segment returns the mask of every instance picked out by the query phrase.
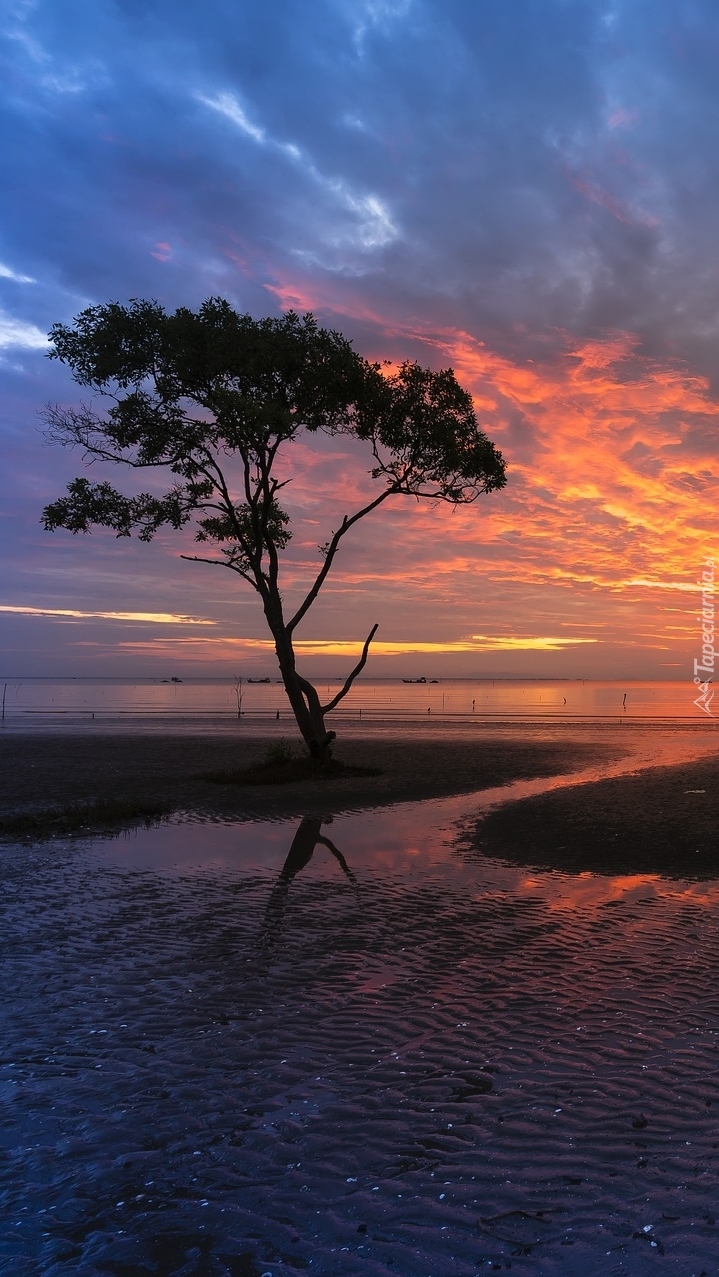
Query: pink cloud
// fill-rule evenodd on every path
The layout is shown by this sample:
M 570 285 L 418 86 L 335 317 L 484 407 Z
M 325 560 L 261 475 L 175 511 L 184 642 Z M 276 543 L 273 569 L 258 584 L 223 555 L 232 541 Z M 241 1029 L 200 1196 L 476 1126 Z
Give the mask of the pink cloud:
M 658 225 L 658 219 L 651 214 L 635 206 L 629 205 L 623 202 L 596 182 L 584 169 L 581 173 L 570 175 L 569 179 L 571 187 L 589 202 L 599 205 L 605 209 L 620 222 L 630 225 L 642 225 L 648 227 L 654 227 Z
M 624 108 L 617 108 L 608 119 L 608 124 L 611 129 L 623 127 L 628 127 L 639 119 L 639 112 L 635 110 L 627 110 Z

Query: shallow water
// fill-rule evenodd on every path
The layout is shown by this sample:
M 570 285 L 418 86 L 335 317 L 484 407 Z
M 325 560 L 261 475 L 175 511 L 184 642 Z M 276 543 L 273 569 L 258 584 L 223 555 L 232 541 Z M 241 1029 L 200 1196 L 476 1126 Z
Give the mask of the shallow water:
M 713 731 L 693 732 L 629 729 L 607 733 L 606 743 L 627 751 L 615 760 L 597 762 L 568 774 L 515 781 L 500 787 L 421 802 L 407 802 L 371 811 L 327 813 L 325 833 L 340 843 L 346 855 L 358 859 L 366 871 L 418 872 L 423 875 L 429 866 L 443 865 L 456 874 L 460 864 L 456 851 L 458 836 L 464 826 L 502 803 L 589 782 L 632 774 L 648 768 L 676 765 L 717 753 L 718 741 Z M 290 821 L 263 822 L 259 828 L 254 822 L 208 821 L 181 815 L 158 826 L 139 830 L 101 845 L 104 859 L 129 868 L 171 872 L 218 870 L 273 871 L 283 862 L 294 826 Z M 508 736 L 516 740 L 516 730 Z M 497 732 L 495 739 L 506 739 Z
M 3 849 L 5 1013 L 2 1030 L 0 1165 L 2 1271 L 12 1274 L 268 1274 L 467 1275 L 499 1268 L 522 1274 L 683 1274 L 716 1272 L 719 1153 L 719 882 L 533 872 L 470 854 L 461 839 L 462 824 L 497 793 L 314 821 L 235 825 L 169 824 L 118 839 Z

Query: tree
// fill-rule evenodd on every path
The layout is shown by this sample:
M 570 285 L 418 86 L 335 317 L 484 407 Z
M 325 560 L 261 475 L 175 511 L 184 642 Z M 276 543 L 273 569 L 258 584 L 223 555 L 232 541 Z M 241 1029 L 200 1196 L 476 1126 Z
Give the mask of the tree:
M 250 585 L 259 596 L 275 646 L 284 685 L 300 731 L 313 757 L 327 760 L 335 733 L 327 730 L 324 717 L 341 702 L 364 667 L 377 624 L 365 639 L 360 659 L 337 694 L 323 705 L 313 684 L 297 671 L 292 638 L 326 582 L 344 537 L 360 521 L 392 497 L 406 496 L 461 505 L 506 484 L 503 458 L 477 424 L 469 394 L 459 386 L 451 368 L 436 373 L 408 360 L 396 372 L 363 359 L 342 335 L 319 327 L 311 314 L 257 320 L 235 311 L 226 300 L 211 297 L 195 312 L 184 307 L 169 315 L 158 302 L 137 300 L 126 306 L 113 303 L 86 308 L 70 326 L 54 325 L 49 356 L 67 365 L 75 381 L 104 399 L 104 412 L 91 405 L 47 408 L 46 416 L 52 441 L 81 447 L 91 462 L 99 459 L 136 469 L 168 471 L 172 481 L 164 494 L 123 495 L 107 482 L 80 477 L 68 485 L 67 494 L 44 509 L 43 527 L 86 533 L 95 525 L 148 542 L 163 525 L 179 530 L 195 519 L 195 540 L 209 551 L 180 557 L 228 569 Z M 320 551 L 322 562 L 297 609 L 287 618 L 280 586 L 280 558 L 291 537 L 288 515 L 279 502 L 278 455 L 304 431 L 357 438 L 367 444 L 378 495 L 344 518 Z

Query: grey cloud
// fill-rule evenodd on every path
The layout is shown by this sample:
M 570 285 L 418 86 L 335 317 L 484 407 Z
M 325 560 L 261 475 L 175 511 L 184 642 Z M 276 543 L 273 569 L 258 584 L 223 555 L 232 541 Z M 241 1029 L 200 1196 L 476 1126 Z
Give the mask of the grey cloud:
M 719 160 L 715 145 L 719 108 L 714 62 L 719 16 L 710 0 L 619 0 L 591 5 L 564 0 L 410 0 L 288 0 L 280 7 L 212 0 L 202 8 L 162 0 L 100 0 L 90 8 L 80 0 L 57 7 L 45 0 L 12 21 L 23 34 L 25 54 L 5 63 L 3 168 L 14 179 L 2 199 L 5 231 L 2 259 L 45 282 L 21 320 L 39 326 L 67 313 L 73 298 L 158 294 L 171 305 L 221 290 L 255 311 L 273 306 L 265 286 L 289 276 L 317 283 L 346 278 L 347 309 L 430 316 L 465 327 L 520 355 L 556 328 L 589 335 L 613 326 L 638 331 L 651 352 L 684 354 L 712 372 L 717 334 L 715 208 L 719 194 Z M 51 92 L 41 82 L 43 73 L 78 84 L 78 92 Z

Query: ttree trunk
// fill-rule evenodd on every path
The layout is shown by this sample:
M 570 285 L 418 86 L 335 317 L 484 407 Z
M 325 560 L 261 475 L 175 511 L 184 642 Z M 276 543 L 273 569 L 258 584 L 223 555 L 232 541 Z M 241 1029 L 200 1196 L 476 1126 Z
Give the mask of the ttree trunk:
M 312 757 L 322 764 L 328 763 L 331 757 L 331 747 L 337 733 L 326 729 L 322 706 L 316 690 L 310 682 L 299 675 L 296 669 L 295 658 L 291 637 L 283 625 L 273 627 L 277 657 L 285 689 L 300 732 Z

